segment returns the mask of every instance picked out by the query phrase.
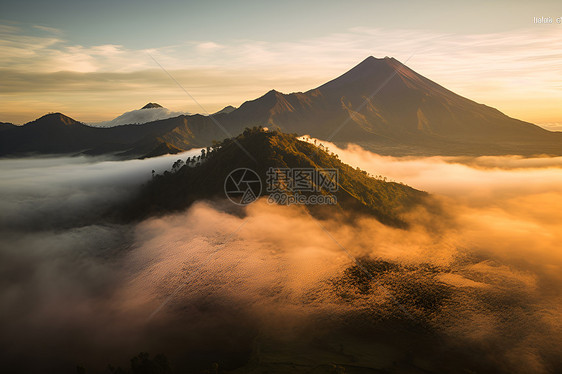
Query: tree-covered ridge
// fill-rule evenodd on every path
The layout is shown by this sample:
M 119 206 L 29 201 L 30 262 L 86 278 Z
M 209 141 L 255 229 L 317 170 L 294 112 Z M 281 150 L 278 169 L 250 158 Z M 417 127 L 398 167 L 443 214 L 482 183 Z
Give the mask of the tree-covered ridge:
M 257 173 L 262 181 L 262 196 L 267 195 L 265 184 L 267 180 L 267 171 L 271 168 L 296 168 L 337 169 L 339 176 L 338 190 L 333 194 L 337 197 L 338 205 L 334 209 L 346 212 L 360 212 L 375 215 L 381 222 L 396 226 L 403 226 L 404 222 L 400 218 L 401 214 L 420 203 L 427 194 L 400 183 L 388 182 L 382 178 L 374 178 L 364 171 L 341 162 L 337 156 L 321 145 L 316 145 L 310 142 L 299 140 L 295 134 L 286 134 L 276 131 L 267 131 L 260 127 L 247 129 L 237 137 L 227 139 L 203 150 L 201 156 L 175 161 L 171 172 L 166 172 L 162 175 L 156 175 L 143 189 L 140 197 L 135 203 L 134 211 L 138 218 L 151 214 L 182 209 L 199 199 L 225 198 L 224 189 L 224 182 L 230 172 L 238 168 L 249 168 Z M 312 211 L 317 207 L 309 206 Z

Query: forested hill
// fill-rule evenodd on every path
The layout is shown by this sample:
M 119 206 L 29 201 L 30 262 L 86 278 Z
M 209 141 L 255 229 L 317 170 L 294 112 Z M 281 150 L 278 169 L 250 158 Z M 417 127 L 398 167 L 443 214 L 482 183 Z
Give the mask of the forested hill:
M 139 219 L 150 215 L 181 210 L 200 199 L 226 199 L 225 190 L 225 180 L 232 171 L 241 168 L 247 168 L 256 172 L 262 182 L 261 196 L 268 196 L 265 184 L 268 179 L 268 170 L 290 168 L 336 169 L 338 173 L 338 182 L 337 191 L 333 192 L 337 199 L 337 206 L 323 206 L 323 212 L 333 209 L 345 212 L 363 212 L 373 215 L 382 222 L 394 226 L 404 226 L 401 215 L 415 205 L 421 203 L 427 194 L 400 183 L 388 182 L 383 177 L 375 178 L 364 171 L 341 162 L 337 156 L 321 145 L 317 145 L 298 139 L 296 135 L 285 134 L 277 131 L 266 131 L 260 128 L 247 129 L 240 135 L 209 147 L 198 158 L 176 161 L 173 172 L 166 172 L 162 175 L 157 175 L 143 187 L 140 195 L 127 210 L 128 217 Z M 321 194 L 328 195 L 327 190 Z M 317 207 L 307 206 L 313 210 Z

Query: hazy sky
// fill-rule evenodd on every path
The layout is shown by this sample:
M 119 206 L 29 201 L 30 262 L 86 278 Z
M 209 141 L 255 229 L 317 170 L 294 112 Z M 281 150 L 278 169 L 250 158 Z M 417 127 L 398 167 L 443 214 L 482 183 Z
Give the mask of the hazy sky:
M 541 124 L 562 125 L 562 27 L 555 19 L 562 16 L 560 1 L 475 1 L 459 3 L 431 1 L 237 1 L 62 1 L 0 1 L 0 121 L 23 123 L 51 111 L 59 111 L 85 122 L 104 121 L 153 100 L 175 111 L 201 112 L 200 108 L 175 84 L 150 56 L 157 60 L 210 112 L 257 97 L 274 88 L 283 92 L 305 91 L 341 74 L 371 54 L 376 57 L 393 56 L 427 77 L 464 96 L 495 107 L 514 117 Z M 533 17 L 553 17 L 553 24 L 533 24 Z

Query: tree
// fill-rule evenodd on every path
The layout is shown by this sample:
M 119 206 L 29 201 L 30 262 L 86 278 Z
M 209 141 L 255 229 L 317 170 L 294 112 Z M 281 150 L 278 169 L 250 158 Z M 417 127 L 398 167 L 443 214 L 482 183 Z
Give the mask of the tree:
M 175 171 L 179 170 L 183 166 L 184 162 L 183 160 L 179 159 L 173 163 L 172 168 Z

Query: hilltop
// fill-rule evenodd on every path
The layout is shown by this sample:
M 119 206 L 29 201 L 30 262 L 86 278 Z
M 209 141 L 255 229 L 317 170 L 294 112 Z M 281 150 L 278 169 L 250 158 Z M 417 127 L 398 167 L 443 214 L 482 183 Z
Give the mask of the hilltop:
M 361 212 L 371 214 L 384 223 L 401 227 L 406 226 L 401 215 L 424 200 L 427 194 L 402 184 L 374 178 L 363 171 L 343 163 L 326 149 L 298 139 L 295 135 L 286 134 L 276 131 L 265 131 L 261 128 L 245 129 L 241 135 L 216 144 L 213 148 L 208 148 L 204 158 L 187 164 L 180 160 L 176 165 L 176 172 L 168 172 L 157 176 L 143 188 L 140 196 L 127 211 L 132 217 L 141 218 L 148 215 L 181 210 L 200 199 L 225 199 L 225 180 L 231 171 L 241 168 L 247 168 L 256 172 L 262 182 L 261 196 L 267 196 L 266 185 L 268 169 L 299 168 L 328 169 L 337 169 L 339 181 L 337 192 L 334 193 L 337 198 L 337 206 L 330 212 Z M 320 213 L 321 207 L 309 206 L 316 213 Z

